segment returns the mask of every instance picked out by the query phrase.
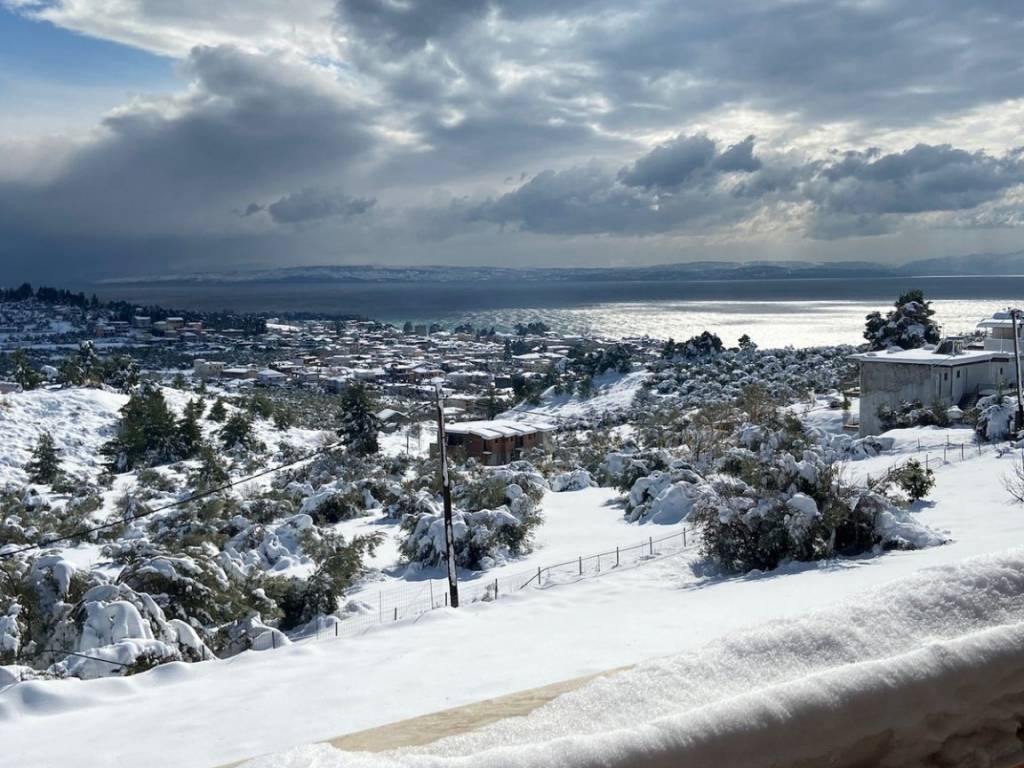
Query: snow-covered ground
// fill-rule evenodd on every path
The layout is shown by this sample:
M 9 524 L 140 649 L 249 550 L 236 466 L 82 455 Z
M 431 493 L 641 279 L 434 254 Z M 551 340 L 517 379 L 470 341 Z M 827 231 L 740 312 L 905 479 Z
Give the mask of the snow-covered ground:
M 697 577 L 688 566 L 689 555 L 658 560 L 641 567 L 542 591 L 527 589 L 494 602 L 433 611 L 416 621 L 346 639 L 305 642 L 271 652 L 248 652 L 224 661 L 168 665 L 128 678 L 27 682 L 0 691 L 0 740 L 14 764 L 92 766 L 159 762 L 179 766 L 209 766 L 309 743 L 422 714 L 576 676 L 671 655 L 677 659 L 654 664 L 681 665 L 700 690 L 687 688 L 685 706 L 709 706 L 722 696 L 750 689 L 749 681 L 792 682 L 832 664 L 918 651 L 927 638 L 955 638 L 957 633 L 978 633 L 1001 622 L 1024 621 L 1024 605 L 1015 586 L 1012 596 L 985 603 L 1018 565 L 1022 552 L 974 576 L 951 567 L 967 558 L 1024 547 L 1024 509 L 1011 503 L 1001 481 L 1017 457 L 988 449 L 936 467 L 937 484 L 930 500 L 916 505 L 918 519 L 953 539 L 949 544 L 924 550 L 785 567 L 770 573 L 733 578 Z M 605 547 L 602 542 L 627 543 L 663 526 L 627 526 L 604 490 L 547 495 L 535 555 L 507 566 L 518 569 Z M 931 582 L 949 584 L 948 600 L 897 603 L 891 592 L 844 608 L 835 606 L 859 593 L 939 566 L 912 583 L 912 595 Z M 850 463 L 850 473 L 878 472 L 916 451 L 916 431 L 898 435 L 896 453 Z M 829 608 L 831 619 L 806 619 L 811 624 L 772 624 Z M 943 443 L 946 431 L 924 430 L 930 442 Z M 891 603 L 908 610 L 879 613 L 872 607 Z M 96 744 L 97 734 L 107 734 L 99 748 L 83 750 L 81 744 Z M 615 728 L 603 711 L 593 722 Z M 737 672 L 725 661 L 754 665 Z M 815 631 L 804 642 L 799 626 Z M 348 526 L 374 525 L 366 518 Z
M 592 381 L 592 394 L 587 398 L 574 393 L 555 394 L 553 387 L 542 394 L 540 405 L 525 404 L 507 412 L 503 417 L 515 416 L 518 411 L 525 411 L 532 415 L 538 414 L 556 418 L 587 417 L 594 417 L 609 413 L 621 413 L 629 408 L 642 385 L 651 375 L 646 371 L 637 371 L 625 374 L 611 371 L 594 377 Z
M 54 436 L 66 472 L 93 478 L 101 471 L 104 458 L 99 452 L 100 447 L 114 435 L 120 410 L 129 398 L 125 395 L 91 388 L 74 388 L 59 390 L 38 390 L 0 395 L 0 438 L 4 442 L 0 454 L 0 483 L 24 483 L 27 477 L 23 469 L 41 433 L 48 431 Z

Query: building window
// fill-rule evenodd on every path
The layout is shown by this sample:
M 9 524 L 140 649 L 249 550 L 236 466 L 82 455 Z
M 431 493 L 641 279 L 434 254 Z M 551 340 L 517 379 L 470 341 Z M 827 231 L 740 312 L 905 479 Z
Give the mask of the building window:
M 958 370 L 956 373 L 956 376 L 959 380 L 961 372 Z
M 944 372 L 943 377 L 944 380 L 948 380 L 948 372 Z

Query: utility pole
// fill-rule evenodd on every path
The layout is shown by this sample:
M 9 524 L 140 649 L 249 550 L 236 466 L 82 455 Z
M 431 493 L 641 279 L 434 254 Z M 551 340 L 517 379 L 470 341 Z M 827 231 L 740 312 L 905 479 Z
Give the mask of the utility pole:
M 435 387 L 437 410 L 438 440 L 438 451 L 440 462 L 443 500 L 447 571 L 452 608 L 459 608 L 459 603 L 453 527 L 450 477 L 447 457 L 442 384 L 438 382 Z
M 1010 309 L 1010 316 L 1014 323 L 1014 364 L 1017 368 L 1017 419 L 1016 423 L 1018 433 L 1024 426 L 1024 394 L 1021 393 L 1021 361 L 1020 338 L 1018 335 L 1021 309 Z

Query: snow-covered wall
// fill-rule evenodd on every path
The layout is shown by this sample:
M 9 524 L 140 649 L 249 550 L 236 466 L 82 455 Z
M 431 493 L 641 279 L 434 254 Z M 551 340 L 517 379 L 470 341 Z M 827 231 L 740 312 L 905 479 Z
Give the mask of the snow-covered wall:
M 1020 730 L 1024 721 L 1024 551 L 978 559 L 921 573 L 829 610 L 753 628 L 689 654 L 649 662 L 613 676 L 598 679 L 522 717 L 513 718 L 426 746 L 375 754 L 341 752 L 321 744 L 250 762 L 250 768 L 347 768 L 536 767 L 557 765 L 569 768 L 771 767 L 775 768 L 945 766 L 996 767 L 1024 762 Z

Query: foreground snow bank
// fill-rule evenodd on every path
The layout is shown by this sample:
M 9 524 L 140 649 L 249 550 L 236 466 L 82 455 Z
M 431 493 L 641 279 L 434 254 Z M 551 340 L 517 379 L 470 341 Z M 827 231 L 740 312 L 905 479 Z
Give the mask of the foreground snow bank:
M 743 632 L 692 653 L 649 662 L 614 676 L 599 679 L 540 708 L 525 718 L 513 718 L 423 747 L 376 754 L 339 752 L 322 744 L 248 762 L 248 768 L 391 768 L 399 766 L 580 766 L 762 766 L 948 765 L 997 766 L 1022 755 L 1022 743 L 1017 734 L 1024 714 L 1024 550 L 976 559 L 923 572 L 829 610 Z

